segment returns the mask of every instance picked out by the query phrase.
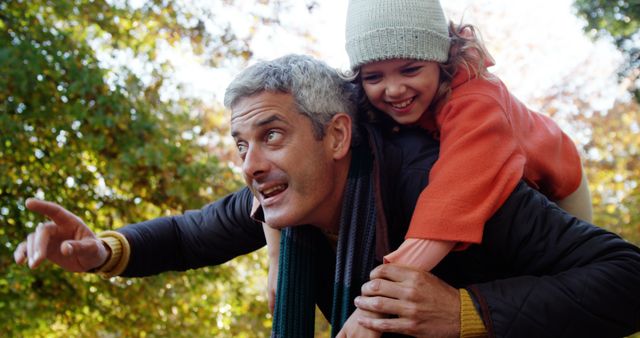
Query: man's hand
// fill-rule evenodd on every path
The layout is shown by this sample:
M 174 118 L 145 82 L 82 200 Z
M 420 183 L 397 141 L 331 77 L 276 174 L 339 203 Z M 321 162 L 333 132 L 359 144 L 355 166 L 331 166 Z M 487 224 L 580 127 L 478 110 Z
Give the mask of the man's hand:
M 459 291 L 427 272 L 419 271 L 393 264 L 385 264 L 379 266 L 372 271 L 370 275 L 371 280 L 362 286 L 361 296 L 356 298 L 355 303 L 358 308 L 367 311 L 396 316 L 398 318 L 374 318 L 362 317 L 357 320 L 359 324 L 374 331 L 399 333 L 417 337 L 458 337 L 460 330 L 460 304 Z
M 35 199 L 27 199 L 26 206 L 29 210 L 39 213 L 48 217 L 51 221 L 38 225 L 35 232 L 28 235 L 27 240 L 19 244 L 14 253 L 15 263 L 20 264 L 27 262 L 31 269 L 37 268 L 46 258 L 68 271 L 77 272 L 87 271 L 100 266 L 106 262 L 110 253 L 103 243 L 84 223 L 80 218 L 59 205 L 54 203 Z

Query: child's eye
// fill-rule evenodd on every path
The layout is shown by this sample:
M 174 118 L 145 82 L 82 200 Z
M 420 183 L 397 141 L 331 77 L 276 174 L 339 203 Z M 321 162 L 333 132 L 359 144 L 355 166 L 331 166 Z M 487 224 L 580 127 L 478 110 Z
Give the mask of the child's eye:
M 411 66 L 413 67 L 409 67 L 402 69 L 402 72 L 405 74 L 414 74 L 418 72 L 422 67 L 420 66 Z
M 375 83 L 381 80 L 382 76 L 378 74 L 370 74 L 362 76 L 362 80 L 364 82 L 371 83 Z

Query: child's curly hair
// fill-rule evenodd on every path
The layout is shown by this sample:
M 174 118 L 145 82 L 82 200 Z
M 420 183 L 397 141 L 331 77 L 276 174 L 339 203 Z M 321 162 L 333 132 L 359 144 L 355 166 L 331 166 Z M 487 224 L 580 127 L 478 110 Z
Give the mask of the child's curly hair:
M 480 34 L 476 27 L 470 24 L 456 24 L 451 21 L 449 23 L 449 35 L 451 39 L 451 45 L 449 51 L 449 56 L 447 61 L 438 65 L 441 71 L 439 87 L 429 108 L 430 110 L 443 100 L 446 100 L 451 90 L 451 82 L 458 70 L 464 67 L 471 78 L 476 77 L 482 77 L 488 79 L 492 79 L 491 74 L 487 72 L 487 62 L 493 62 L 492 58 L 485 47 Z

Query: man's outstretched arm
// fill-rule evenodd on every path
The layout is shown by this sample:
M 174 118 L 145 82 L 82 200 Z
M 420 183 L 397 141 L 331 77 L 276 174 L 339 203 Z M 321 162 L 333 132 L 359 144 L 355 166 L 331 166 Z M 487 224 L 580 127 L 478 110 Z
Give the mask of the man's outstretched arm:
M 15 261 L 19 264 L 28 262 L 30 267 L 34 268 L 47 258 L 68 271 L 77 272 L 93 271 L 106 265 L 118 266 L 125 263 L 116 273 L 125 276 L 145 276 L 171 270 L 180 271 L 204 266 L 220 264 L 240 255 L 253 251 L 263 246 L 265 242 L 261 224 L 250 217 L 252 195 L 246 188 L 207 205 L 199 210 L 189 211 L 182 215 L 169 217 L 163 217 L 135 224 L 131 224 L 104 235 L 97 235 L 78 217 L 55 203 L 33 200 L 27 201 L 27 207 L 31 210 L 49 217 L 51 221 L 41 225 L 20 244 L 14 253 Z M 115 247 L 128 246 L 130 250 L 119 250 L 113 254 L 121 255 L 113 261 L 112 250 Z M 121 243 L 113 242 L 117 238 Z
M 180 271 L 221 264 L 238 256 L 257 250 L 266 244 L 261 223 L 252 219 L 250 215 L 253 197 L 249 189 L 245 188 L 226 196 L 197 210 L 188 211 L 181 215 L 160 218 L 129 225 L 116 230 L 125 237 L 131 248 L 131 253 L 127 267 L 120 275 L 130 277 L 148 276 L 167 271 Z

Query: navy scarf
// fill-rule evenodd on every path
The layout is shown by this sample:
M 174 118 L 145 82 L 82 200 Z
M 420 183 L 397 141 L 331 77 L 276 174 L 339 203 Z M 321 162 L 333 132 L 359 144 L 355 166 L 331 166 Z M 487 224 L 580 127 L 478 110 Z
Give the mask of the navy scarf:
M 364 148 L 353 148 L 351 165 L 345 189 L 337 246 L 331 313 L 332 337 L 336 335 L 355 308 L 352 300 L 359 295 L 362 284 L 369 280 L 369 274 L 375 265 L 376 227 L 376 218 L 372 155 L 369 150 Z M 320 269 L 323 252 L 321 248 L 326 245 L 326 239 L 318 229 L 310 226 L 296 226 L 283 229 L 281 238 L 278 283 L 272 337 L 277 338 L 312 338 L 314 334 L 315 306 L 320 300 L 320 288 L 327 287 L 319 284 L 322 279 L 319 274 L 332 273 L 327 269 Z

